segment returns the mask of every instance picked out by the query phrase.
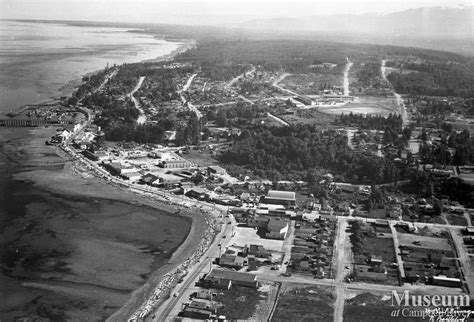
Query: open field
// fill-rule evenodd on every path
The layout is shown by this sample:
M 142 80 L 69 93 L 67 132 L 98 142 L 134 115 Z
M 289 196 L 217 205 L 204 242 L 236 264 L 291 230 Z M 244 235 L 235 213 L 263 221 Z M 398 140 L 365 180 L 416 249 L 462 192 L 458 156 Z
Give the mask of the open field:
M 275 299 L 277 288 L 274 284 L 263 284 L 257 289 L 240 286 L 233 286 L 228 290 L 218 292 L 215 301 L 223 305 L 224 306 L 217 310 L 218 315 L 224 315 L 228 319 L 237 320 L 254 320 L 259 321 L 266 320 L 269 315 Z
M 450 213 L 446 215 L 446 218 L 449 224 L 454 225 L 465 226 L 469 226 L 466 217 L 465 218 L 464 214 L 454 214 Z
M 333 306 L 335 298 L 333 287 L 313 286 L 308 286 L 284 284 L 281 288 L 278 302 L 271 320 L 277 322 L 282 321 L 319 321 L 324 322 L 333 320 Z
M 338 87 L 342 87 L 343 83 L 343 79 L 342 75 L 335 75 L 328 73 L 323 74 L 315 73 L 310 74 L 300 74 L 287 76 L 279 85 L 290 90 L 297 92 L 298 94 L 307 95 L 317 94 L 323 91 L 324 88 L 328 89 L 334 86 Z
M 351 294 L 345 294 L 347 296 L 344 307 L 344 321 L 357 322 L 382 321 L 391 321 L 410 322 L 429 321 L 427 316 L 424 320 L 419 315 L 425 311 L 425 308 L 410 307 L 404 311 L 398 306 L 392 306 L 392 300 L 390 292 L 383 293 L 382 292 L 355 292 Z M 398 316 L 392 312 L 399 310 Z M 411 292 L 410 295 L 415 294 Z
M 294 114 L 282 115 L 277 115 L 281 118 L 290 124 L 312 124 L 321 125 L 327 126 L 333 123 L 335 119 L 335 115 L 330 115 L 326 113 L 323 113 L 314 108 L 304 109 L 296 110 Z
M 365 97 L 359 97 L 356 101 L 345 104 L 341 106 L 333 107 L 334 106 L 322 107 L 318 107 L 318 110 L 323 113 L 332 114 L 338 115 L 343 113 L 346 114 L 352 113 L 357 114 L 370 114 L 387 115 L 391 113 L 399 113 L 398 106 L 395 98 L 387 98 Z
M 405 234 L 401 233 L 403 234 L 398 234 L 398 239 L 400 243 L 400 246 L 404 247 L 408 247 L 416 249 L 435 249 L 441 251 L 445 251 L 447 252 L 452 251 L 452 247 L 446 238 L 440 238 L 424 236 L 414 235 L 416 234 Z

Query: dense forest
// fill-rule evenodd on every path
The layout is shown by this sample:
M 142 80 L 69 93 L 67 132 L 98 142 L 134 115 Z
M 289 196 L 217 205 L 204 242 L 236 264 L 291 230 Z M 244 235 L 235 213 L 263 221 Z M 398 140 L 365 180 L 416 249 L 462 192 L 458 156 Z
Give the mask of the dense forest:
M 243 132 L 231 149 L 222 153 L 219 158 L 223 163 L 241 166 L 253 170 L 256 175 L 274 180 L 286 179 L 291 180 L 307 180 L 307 172 L 318 169 L 325 169 L 338 175 L 337 180 L 366 183 L 374 183 L 391 182 L 402 179 L 405 175 L 405 169 L 400 169 L 392 163 L 374 156 L 359 155 L 347 146 L 347 137 L 332 131 L 322 131 L 313 125 L 301 125 L 277 128 L 275 127 L 267 128 L 259 126 Z
M 474 61 L 469 61 L 464 64 L 456 62 L 441 62 L 428 61 L 421 63 L 415 63 L 411 62 L 407 63 L 400 62 L 396 64 L 391 64 L 403 71 L 404 70 L 413 71 L 408 73 L 398 72 L 390 73 L 387 77 L 397 92 L 414 96 L 420 95 L 437 96 L 457 96 L 467 98 L 474 96 Z
M 212 65 L 217 66 L 221 66 L 231 62 L 238 65 L 244 66 L 247 64 L 252 64 L 256 66 L 263 66 L 266 70 L 273 71 L 278 71 L 282 69 L 292 72 L 304 72 L 308 71 L 309 66 L 324 62 L 328 62 L 343 65 L 346 63 L 346 57 L 352 52 L 346 49 L 340 44 L 320 42 L 291 40 L 283 41 L 267 40 L 269 41 L 203 41 L 195 48 L 177 56 L 177 60 L 185 60 L 196 61 L 205 66 Z
M 383 58 L 389 56 L 416 56 L 422 59 L 431 60 L 443 67 L 451 61 L 462 65 L 471 63 L 470 59 L 456 54 L 438 51 L 405 47 L 344 43 L 308 40 L 289 39 L 285 40 L 210 40 L 201 40 L 196 47 L 181 54 L 176 57 L 176 61 L 188 61 L 193 62 L 200 66 L 205 66 L 205 70 L 209 70 L 213 66 L 221 67 L 231 63 L 235 65 L 245 67 L 248 63 L 257 66 L 263 66 L 266 70 L 273 71 L 283 70 L 294 73 L 305 73 L 310 71 L 310 67 L 325 62 L 337 64 L 339 68 L 346 64 L 346 58 L 348 57 L 355 62 L 379 61 Z M 380 73 L 380 63 L 374 65 L 368 64 L 367 69 L 364 73 L 376 75 Z M 230 75 L 225 79 L 231 79 Z
M 465 130 L 459 133 L 455 131 L 447 124 L 443 128 L 444 130 L 441 137 L 440 145 L 434 146 L 425 142 L 422 145 L 420 149 L 420 156 L 423 163 L 446 165 L 465 165 L 474 164 L 474 139 L 470 137 L 469 131 Z M 426 142 L 426 134 L 422 132 L 421 139 Z

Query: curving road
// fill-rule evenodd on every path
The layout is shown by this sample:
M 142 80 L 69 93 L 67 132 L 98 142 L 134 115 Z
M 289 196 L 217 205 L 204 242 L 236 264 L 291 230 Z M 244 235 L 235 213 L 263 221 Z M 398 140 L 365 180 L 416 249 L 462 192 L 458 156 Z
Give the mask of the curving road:
M 196 115 L 198 119 L 202 118 L 202 113 L 189 101 L 187 101 L 183 94 L 185 92 L 188 90 L 192 82 L 197 75 L 198 74 L 193 74 L 187 81 L 186 83 L 180 91 L 178 91 L 179 94 L 181 98 L 183 105 L 184 105 L 187 103 L 188 108 L 193 111 Z

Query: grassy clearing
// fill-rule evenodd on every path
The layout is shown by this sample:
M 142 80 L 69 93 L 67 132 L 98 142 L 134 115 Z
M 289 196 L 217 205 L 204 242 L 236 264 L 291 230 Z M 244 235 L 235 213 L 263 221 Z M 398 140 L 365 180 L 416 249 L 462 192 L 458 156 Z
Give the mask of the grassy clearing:
M 447 214 L 446 218 L 449 223 L 449 224 L 454 225 L 464 226 L 468 226 L 468 224 L 467 220 L 464 215 L 454 214 Z
M 402 316 L 401 311 L 398 316 L 392 316 L 392 311 L 397 311 L 400 307 L 391 307 L 391 298 L 384 298 L 381 294 L 377 295 L 370 293 L 363 293 L 345 301 L 344 312 L 343 317 L 344 321 L 355 322 L 380 321 L 402 321 L 407 322 L 424 321 L 419 317 Z M 424 308 L 420 308 L 419 310 L 424 310 Z M 409 313 L 407 310 L 405 316 Z
M 218 315 L 224 315 L 227 319 L 238 320 L 248 319 L 252 317 L 256 310 L 258 303 L 267 296 L 267 293 L 261 292 L 257 289 L 233 285 L 228 291 L 220 292 L 215 300 L 224 305 L 223 307 L 218 309 Z
M 335 298 L 333 294 L 333 288 L 327 287 L 322 287 L 310 286 L 312 287 L 296 288 L 287 288 L 281 291 L 282 293 L 271 321 L 333 321 L 333 305 Z

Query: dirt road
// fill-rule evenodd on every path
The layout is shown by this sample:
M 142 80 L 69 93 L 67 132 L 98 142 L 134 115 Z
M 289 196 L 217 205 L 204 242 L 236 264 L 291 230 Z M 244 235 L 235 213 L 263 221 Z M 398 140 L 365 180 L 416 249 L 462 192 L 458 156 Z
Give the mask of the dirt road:
M 347 57 L 347 63 L 344 72 L 343 84 L 344 92 L 344 96 L 349 96 L 350 93 L 349 88 L 349 73 L 351 66 L 352 68 L 353 63 Z
M 128 97 L 131 99 L 135 106 L 135 108 L 139 110 L 140 114 L 137 120 L 137 124 L 141 125 L 145 123 L 147 119 L 143 109 L 142 110 L 138 101 L 134 96 L 134 93 L 138 91 L 142 85 L 145 78 L 143 75 L 142 77 L 140 77 L 137 84 L 133 90 L 128 94 Z
M 382 60 L 381 69 L 382 78 L 388 83 L 389 83 L 393 93 L 396 99 L 397 104 L 399 108 L 399 112 L 402 117 L 403 125 L 404 126 L 408 125 L 407 124 L 408 119 L 405 105 L 403 100 L 400 94 L 396 93 L 391 84 L 387 78 L 386 74 L 387 68 L 385 65 L 386 64 L 386 60 Z

